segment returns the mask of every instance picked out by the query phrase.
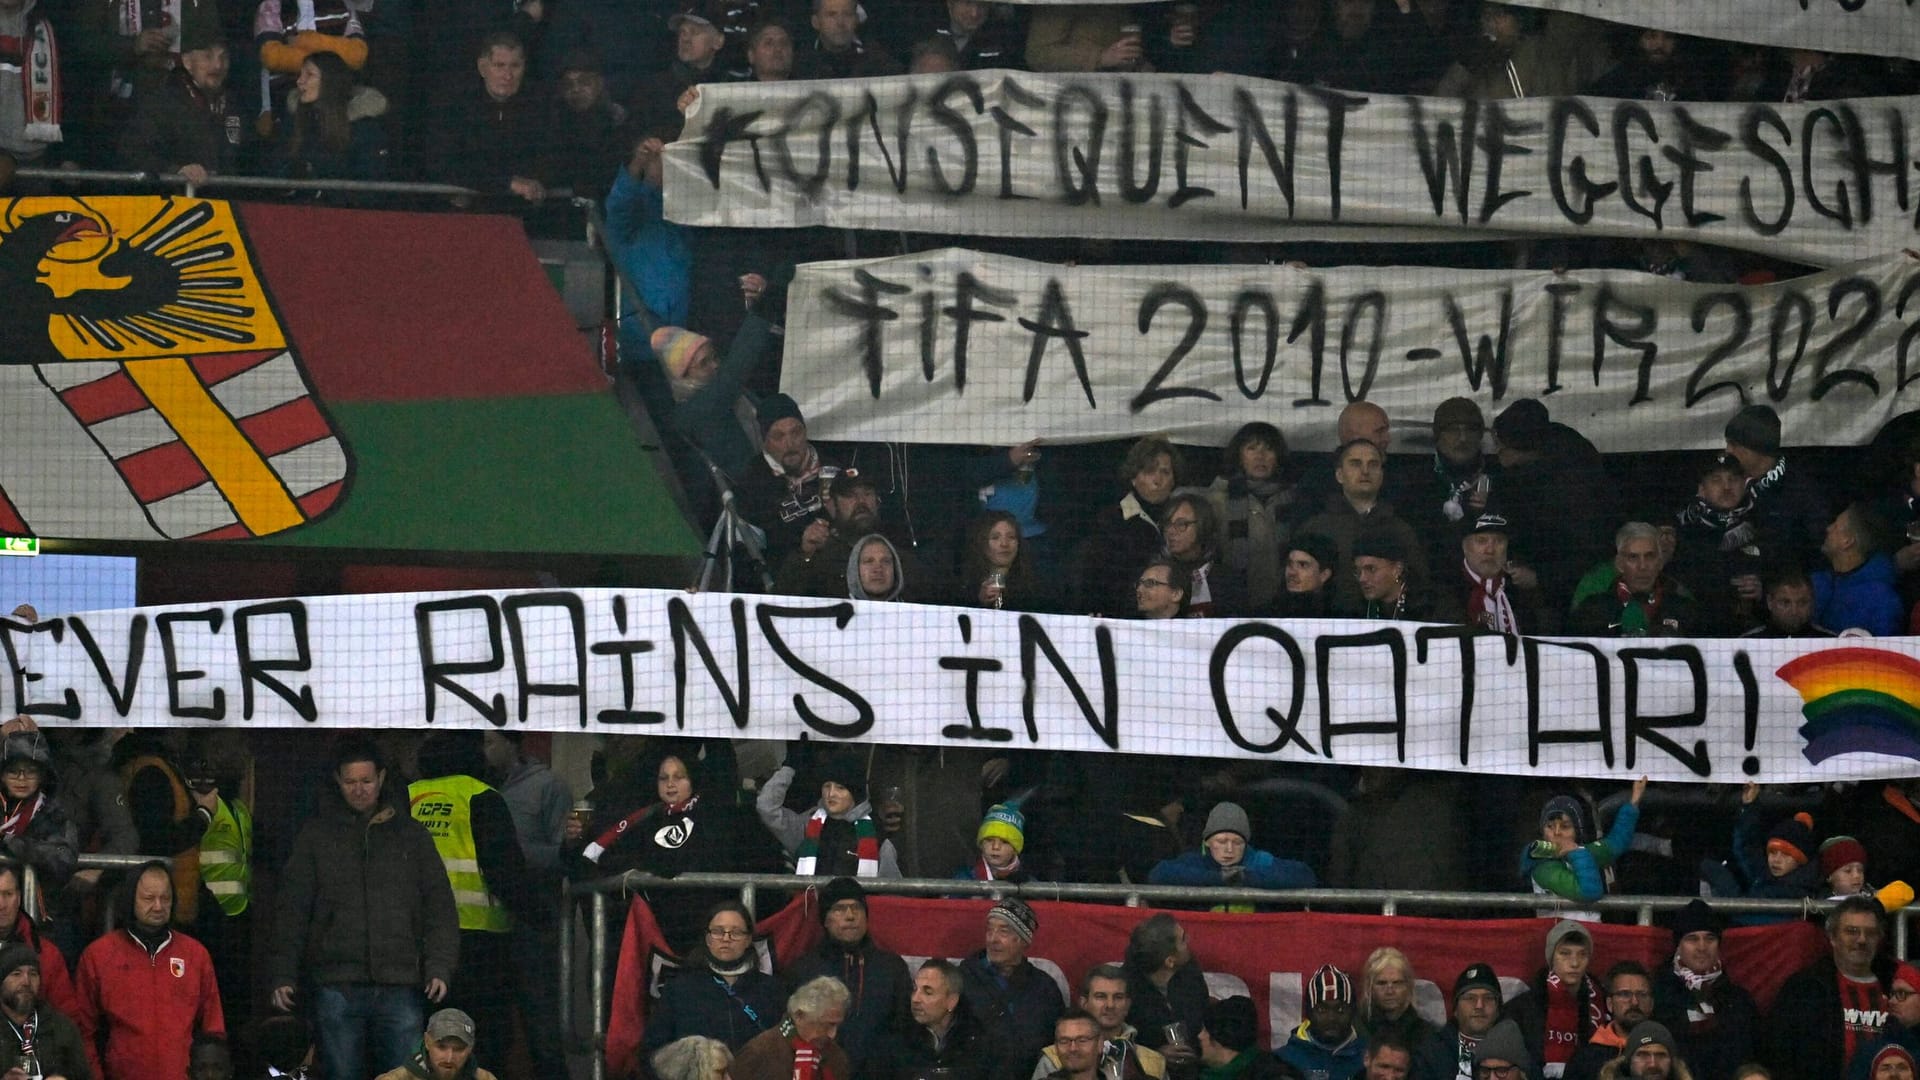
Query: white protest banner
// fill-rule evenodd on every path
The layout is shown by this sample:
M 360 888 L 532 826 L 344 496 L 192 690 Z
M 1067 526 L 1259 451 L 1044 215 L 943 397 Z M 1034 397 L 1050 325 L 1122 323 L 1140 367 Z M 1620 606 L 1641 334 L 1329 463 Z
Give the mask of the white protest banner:
M 1676 4 L 1673 0 L 1508 0 L 1517 5 L 1574 13 L 1637 27 L 1645 27 L 1725 41 L 1878 56 L 1920 57 L 1920 23 L 1910 0 L 1716 0 Z M 1001 0 L 1021 6 L 1082 4 L 1086 0 Z M 1154 3 L 1159 0 L 1116 0 L 1128 4 Z
M 1304 269 L 1265 265 L 1068 267 L 952 249 L 886 259 L 802 265 L 791 290 L 781 386 L 798 400 L 817 438 L 1013 445 L 1037 436 L 1068 443 L 1167 431 L 1179 441 L 1222 446 L 1248 420 L 1273 421 L 1301 445 L 1332 445 L 1339 409 L 1362 396 L 1405 420 L 1424 421 L 1449 396 L 1473 397 L 1489 418 L 1514 398 L 1536 397 L 1607 452 L 1719 447 L 1725 420 L 1746 401 L 1773 404 L 1794 444 L 1865 445 L 1891 416 L 1920 406 L 1920 259 L 1902 253 L 1763 287 L 1693 285 L 1643 273 L 1465 271 L 1425 267 Z
M 1803 104 L 1690 104 L 1578 98 L 1474 101 L 1356 95 L 1231 76 L 1047 75 L 992 71 L 883 79 L 707 85 L 666 159 L 666 215 L 689 225 L 752 227 L 830 226 L 988 235 L 1247 241 L 1307 240 L 1333 227 L 1428 232 L 1613 236 L 1709 241 L 1818 265 L 1835 265 L 1920 244 L 1913 155 L 1920 150 L 1920 99 L 1882 98 Z
M 1706 2 L 1675 3 L 1670 0 L 1509 0 L 1518 5 L 1569 12 L 1631 25 L 1714 39 L 1772 46 L 1880 56 L 1920 57 L 1920 15 L 1909 0 L 1713 0 Z M 1010 0 L 1017 3 L 1048 3 L 1068 0 Z
M 1474 636 L 1463 628 L 1358 621 L 1282 622 L 1211 620 L 1132 622 L 916 605 L 640 590 L 586 589 L 323 597 L 95 612 L 29 622 L 0 617 L 5 714 L 26 713 L 44 724 L 304 728 L 519 728 L 859 741 L 1408 766 L 1485 773 L 1782 783 L 1912 775 L 1920 748 L 1920 640 L 1581 640 Z

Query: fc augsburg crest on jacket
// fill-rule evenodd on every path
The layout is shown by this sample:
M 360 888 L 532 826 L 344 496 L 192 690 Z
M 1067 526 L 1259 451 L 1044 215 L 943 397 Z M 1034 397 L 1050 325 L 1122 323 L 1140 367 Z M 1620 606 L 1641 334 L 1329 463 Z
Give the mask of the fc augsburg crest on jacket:
M 232 209 L 224 202 L 166 196 L 92 198 L 41 197 L 0 202 L 0 403 L 0 533 L 212 540 L 260 537 L 300 527 L 334 506 L 345 488 L 350 460 L 288 342 Z

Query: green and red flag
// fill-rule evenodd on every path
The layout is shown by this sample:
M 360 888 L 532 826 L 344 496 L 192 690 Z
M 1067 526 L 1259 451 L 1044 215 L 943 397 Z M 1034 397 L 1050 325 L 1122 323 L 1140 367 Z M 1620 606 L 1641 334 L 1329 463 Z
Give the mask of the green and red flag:
M 516 222 L 504 218 L 249 205 L 167 196 L 22 198 L 0 204 L 0 533 L 105 541 L 257 541 L 303 547 L 689 556 L 698 544 Z

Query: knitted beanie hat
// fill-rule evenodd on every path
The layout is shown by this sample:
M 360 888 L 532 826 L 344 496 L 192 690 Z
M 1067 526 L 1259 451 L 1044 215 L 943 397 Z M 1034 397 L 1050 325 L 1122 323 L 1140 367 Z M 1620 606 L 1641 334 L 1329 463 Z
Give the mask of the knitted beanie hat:
M 656 329 L 650 339 L 651 346 L 669 375 L 677 379 L 685 379 L 696 354 L 702 346 L 711 345 L 710 339 L 703 335 L 683 328 L 667 326 Z
M 1781 852 L 1793 858 L 1798 865 L 1809 861 L 1808 851 L 1816 850 L 1813 840 L 1813 819 L 1809 814 L 1802 812 L 1777 823 L 1769 833 L 1766 848 L 1768 853 Z
M 1822 878 L 1827 877 L 1851 863 L 1866 863 L 1866 852 L 1864 846 L 1852 836 L 1841 835 L 1830 838 L 1821 844 L 1819 850 L 1819 862 Z
M 1009 843 L 1017 854 L 1023 852 L 1025 823 L 1023 814 L 1012 805 L 1001 803 L 989 808 L 976 833 L 976 846 L 989 837 L 996 837 Z
M 1245 810 L 1237 804 L 1230 802 L 1222 802 L 1215 805 L 1207 817 L 1203 834 L 1203 842 L 1222 832 L 1234 833 L 1244 840 L 1251 840 L 1250 820 Z

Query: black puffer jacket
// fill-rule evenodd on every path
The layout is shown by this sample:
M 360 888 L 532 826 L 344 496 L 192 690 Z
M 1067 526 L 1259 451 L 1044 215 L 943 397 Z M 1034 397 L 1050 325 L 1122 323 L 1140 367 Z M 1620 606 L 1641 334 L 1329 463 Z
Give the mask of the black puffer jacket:
M 328 793 L 323 810 L 301 828 L 283 872 L 269 965 L 274 987 L 297 986 L 303 972 L 320 985 L 367 983 L 418 986 L 433 978 L 450 982 L 459 952 L 458 918 L 450 882 L 430 834 L 401 809 L 385 801 L 368 817 L 354 813 L 335 792 Z

